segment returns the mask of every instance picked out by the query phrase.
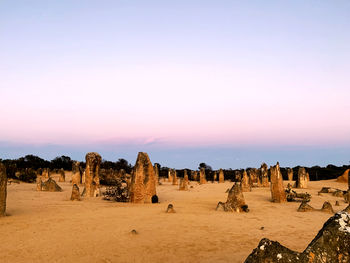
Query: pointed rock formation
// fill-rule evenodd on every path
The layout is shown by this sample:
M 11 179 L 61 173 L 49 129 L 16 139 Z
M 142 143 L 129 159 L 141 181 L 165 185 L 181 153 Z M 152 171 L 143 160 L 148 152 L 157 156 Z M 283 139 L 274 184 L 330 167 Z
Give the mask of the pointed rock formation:
M 46 181 L 41 183 L 41 191 L 57 192 L 61 192 L 62 190 L 62 188 L 51 178 L 50 178 Z
M 102 159 L 100 155 L 98 153 L 94 152 L 89 152 L 91 153 L 87 153 L 85 159 L 86 159 L 85 180 L 85 187 L 83 191 L 83 196 L 91 197 L 95 197 L 100 196 L 100 183 L 99 174 L 100 166 Z
M 65 182 L 65 171 L 61 168 L 59 171 L 59 182 Z
M 224 183 L 225 179 L 224 176 L 224 172 L 221 168 L 219 171 L 219 183 Z
M 172 184 L 173 180 L 172 173 L 172 169 L 169 169 L 168 172 L 168 182 L 171 182 Z
M 293 181 L 293 169 L 291 168 L 287 168 L 287 172 L 288 178 L 289 181 Z
M 155 179 L 157 184 L 159 184 L 159 164 L 155 163 L 154 165 Z
M 194 181 L 198 181 L 198 172 L 196 171 L 191 171 L 191 179 Z
M 179 190 L 186 191 L 188 190 L 188 184 L 189 180 L 188 179 L 187 171 L 185 168 L 184 172 L 184 176 L 185 177 L 181 178 L 180 183 Z
M 172 169 L 172 178 L 173 182 L 172 180 L 172 185 L 178 185 L 177 173 L 175 169 Z
M 42 189 L 42 180 L 40 175 L 37 175 L 36 181 L 37 187 L 36 186 L 36 191 L 41 191 Z
M 71 199 L 72 201 L 77 200 L 75 201 L 80 201 L 80 193 L 79 188 L 77 184 L 75 184 L 72 186 L 72 190 Z
M 0 162 L 0 217 L 6 216 L 6 208 L 7 190 L 7 176 L 6 169 L 4 164 Z
M 212 180 L 213 184 L 217 179 L 217 173 L 215 170 L 213 176 L 213 182 Z
M 311 206 L 307 203 L 309 202 L 303 201 L 302 202 L 297 211 L 300 212 L 308 212 L 316 210 Z
M 253 185 L 258 183 L 258 170 L 256 168 L 252 168 L 248 170 L 249 184 L 251 187 L 255 186 Z
M 225 203 L 221 202 L 219 202 L 216 208 L 217 211 L 220 208 L 227 212 L 249 212 L 248 206 L 245 202 L 245 201 L 242 190 L 241 191 L 241 186 L 236 182 L 232 187 L 229 192 L 228 195 L 227 200 Z
M 202 184 L 206 184 L 207 182 L 205 173 L 205 169 L 203 168 L 201 168 L 200 171 L 200 179 L 199 183 Z
M 349 181 L 349 175 L 350 169 L 347 169 L 342 175 L 337 178 L 337 182 L 348 183 Z M 349 187 L 350 189 L 350 186 Z
M 72 182 L 73 186 L 74 184 L 78 185 L 81 184 L 81 175 L 80 166 L 80 162 L 76 161 L 74 161 L 72 165 Z
M 151 162 L 148 154 L 143 152 L 139 152 L 138 155 L 135 166 L 134 166 L 131 177 L 130 194 L 130 201 L 134 203 L 152 203 L 152 197 L 156 195 L 156 182 L 155 173 Z
M 298 171 L 297 186 L 297 188 L 303 188 L 301 189 L 307 188 L 307 182 L 308 182 L 306 170 L 304 167 L 300 167 Z
M 283 185 L 283 180 L 282 175 L 280 171 L 279 163 L 277 162 L 276 166 L 272 166 L 270 167 L 271 179 L 271 193 L 272 201 L 275 202 L 282 203 L 287 201 L 286 198 L 286 194 Z
M 268 187 L 270 186 L 268 176 L 268 168 L 266 164 L 264 162 L 261 166 L 260 170 L 261 186 L 264 187 Z
M 249 183 L 249 178 L 245 169 L 243 172 L 241 183 L 241 187 L 243 192 L 249 192 L 251 191 L 251 187 Z
M 42 178 L 46 179 L 50 178 L 50 172 L 49 168 L 44 168 L 42 171 Z
M 325 201 L 321 209 L 322 212 L 330 213 L 333 214 L 334 212 L 334 211 L 330 202 L 326 201 Z

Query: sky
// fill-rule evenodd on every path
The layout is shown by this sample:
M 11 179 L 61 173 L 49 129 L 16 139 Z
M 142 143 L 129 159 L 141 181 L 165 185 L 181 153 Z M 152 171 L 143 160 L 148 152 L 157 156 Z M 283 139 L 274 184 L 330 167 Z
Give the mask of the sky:
M 139 151 L 148 152 L 152 162 L 157 162 L 166 167 L 197 169 L 199 162 L 205 162 L 215 168 L 234 168 L 257 167 L 264 161 L 270 165 L 279 161 L 281 166 L 342 164 L 350 164 L 350 1 L 306 1 L 302 0 L 278 1 L 94 1 L 85 0 L 35 1 L 0 0 L 0 159 L 17 158 L 30 153 L 49 160 L 61 155 L 66 155 L 81 161 L 87 152 L 98 151 L 104 159 L 114 161 L 123 157 L 133 164 Z

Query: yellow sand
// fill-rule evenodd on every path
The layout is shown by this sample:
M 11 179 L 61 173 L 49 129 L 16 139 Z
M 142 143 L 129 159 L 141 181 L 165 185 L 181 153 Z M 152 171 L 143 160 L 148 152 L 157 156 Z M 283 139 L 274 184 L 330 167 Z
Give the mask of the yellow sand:
M 254 188 L 252 192 L 244 193 L 250 212 L 246 214 L 229 213 L 214 210 L 218 201 L 226 201 L 226 189 L 233 185 L 227 181 L 223 184 L 211 183 L 200 185 L 191 181 L 189 192 L 179 191 L 178 187 L 165 182 L 157 188 L 160 204 L 136 204 L 108 202 L 99 198 L 70 202 L 71 188 L 70 182 L 58 183 L 64 191 L 59 193 L 35 192 L 36 184 L 12 184 L 8 186 L 7 217 L 0 219 L 1 246 L 0 255 L 1 262 L 175 262 L 243 262 L 263 237 L 278 241 L 293 250 L 302 251 L 314 237 L 325 222 L 331 215 L 320 212 L 301 213 L 296 211 L 300 203 L 275 204 L 270 202 L 270 192 L 268 188 Z M 347 207 L 344 201 L 329 194 L 316 195 L 322 186 L 330 186 L 345 190 L 348 185 L 329 180 L 309 183 L 309 189 L 300 189 L 312 194 L 311 206 L 319 209 L 324 201 L 329 200 L 333 206 L 336 200 L 340 201 L 341 206 L 333 208 L 337 211 Z M 165 214 L 168 203 L 173 204 L 177 214 Z M 140 234 L 134 235 L 130 233 L 134 228 Z M 65 177 L 70 181 L 70 173 Z

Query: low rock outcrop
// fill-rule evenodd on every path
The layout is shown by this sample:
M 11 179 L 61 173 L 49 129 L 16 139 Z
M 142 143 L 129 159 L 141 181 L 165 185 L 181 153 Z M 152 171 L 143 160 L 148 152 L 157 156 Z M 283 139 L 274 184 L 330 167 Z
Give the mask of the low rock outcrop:
M 245 261 L 245 263 L 268 263 L 273 262 L 288 263 L 292 262 L 301 263 L 321 263 L 328 262 L 330 263 L 337 262 L 341 263 L 350 262 L 350 216 L 349 212 L 350 208 L 348 208 L 335 214 L 335 215 L 328 219 L 316 236 L 302 253 L 295 252 L 283 246 L 279 243 L 265 238 L 260 241 L 257 248 L 255 248 Z
M 230 190 L 228 194 L 227 200 L 224 204 L 223 202 L 219 202 L 215 210 L 219 210 L 221 207 L 224 211 L 229 212 L 249 212 L 248 205 L 246 204 L 240 184 L 236 183 L 235 183 Z

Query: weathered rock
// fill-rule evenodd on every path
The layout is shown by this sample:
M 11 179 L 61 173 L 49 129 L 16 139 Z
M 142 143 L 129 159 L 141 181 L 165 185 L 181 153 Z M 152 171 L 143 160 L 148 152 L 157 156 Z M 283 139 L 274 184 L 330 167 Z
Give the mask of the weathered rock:
M 50 178 L 50 172 L 49 168 L 44 168 L 42 171 L 42 178 L 46 179 Z
M 328 220 L 313 240 L 308 246 L 303 253 L 302 259 L 305 258 L 305 262 L 316 262 L 314 263 L 323 262 L 350 262 L 350 216 L 348 212 L 342 211 L 337 213 Z
M 4 164 L 0 162 L 0 217 L 6 216 L 6 208 L 7 190 L 7 177 L 6 168 Z
M 291 250 L 283 246 L 277 241 L 272 241 L 264 237 L 259 243 L 257 248 L 255 248 L 245 261 L 245 263 L 273 263 L 277 262 L 284 263 L 299 262 L 300 253 Z
M 309 202 L 311 199 L 311 195 L 307 193 L 299 193 L 293 190 L 292 189 L 290 184 L 289 182 L 286 191 L 285 189 L 287 201 L 290 202 L 300 200 L 307 202 Z
M 46 181 L 41 183 L 41 191 L 57 192 L 61 192 L 62 190 L 62 188 L 51 178 L 50 178 Z
M 343 195 L 344 199 L 344 200 L 346 203 L 350 203 L 350 190 L 348 190 L 346 194 Z
M 159 181 L 159 164 L 155 163 L 153 167 L 154 167 L 155 179 L 157 184 L 161 183 Z
M 270 186 L 269 182 L 268 173 L 268 168 L 266 164 L 264 162 L 261 166 L 260 171 L 260 178 L 261 186 L 264 187 L 268 187 Z
M 178 185 L 177 173 L 175 169 L 172 169 L 172 176 L 173 182 L 172 180 L 172 185 Z
M 333 214 L 334 212 L 334 211 L 330 202 L 326 201 L 325 201 L 321 209 L 322 212 L 325 212 Z
M 314 211 L 315 209 L 306 202 L 308 201 L 303 201 L 299 207 L 297 211 L 300 212 L 305 212 Z
M 85 159 L 86 159 L 85 180 L 85 184 L 84 182 L 85 187 L 83 191 L 83 196 L 91 197 L 95 197 L 100 196 L 100 183 L 99 174 L 100 166 L 102 158 L 99 154 L 94 152 L 89 152 L 91 153 L 87 153 Z
M 338 189 L 332 193 L 333 196 L 338 197 L 343 197 L 344 195 L 345 193 L 346 195 L 346 191 L 343 191 Z
M 172 172 L 173 174 L 172 169 L 169 169 L 168 172 L 168 182 L 171 182 L 172 184 L 173 180 Z
M 80 162 L 76 161 L 74 161 L 72 165 L 72 185 L 76 184 L 77 185 L 81 184 L 81 177 Z
M 214 183 L 217 179 L 217 173 L 215 170 L 213 173 L 213 178 L 212 183 Z
M 349 183 L 350 185 L 349 179 L 349 175 L 350 169 L 347 169 L 342 175 L 337 178 L 337 182 L 348 183 Z M 349 184 L 349 189 L 350 187 L 350 186 Z
M 176 213 L 176 212 L 172 204 L 169 204 L 167 208 L 166 213 Z
M 72 186 L 72 190 L 71 199 L 72 201 L 77 200 L 75 201 L 80 201 L 80 193 L 79 188 L 77 184 L 75 184 Z
M 301 263 L 322 263 L 327 262 L 331 263 L 336 262 L 350 262 L 350 215 L 348 211 L 344 210 L 337 213 L 326 222 L 316 236 L 302 253 L 295 252 L 281 245 L 277 242 L 269 240 L 265 238 L 260 241 L 258 247 L 254 249 L 245 261 L 245 263 L 268 263 L 273 262 L 288 263 L 292 262 Z
M 241 182 L 242 178 L 242 176 L 240 172 L 241 171 L 236 170 L 235 173 L 235 182 Z
M 287 168 L 287 172 L 288 178 L 289 181 L 293 181 L 293 169 L 291 168 Z
M 247 192 L 251 191 L 251 185 L 249 183 L 249 178 L 245 169 L 243 172 L 241 183 L 241 187 L 243 192 Z
M 59 172 L 59 182 L 65 182 L 65 171 L 62 169 L 60 169 Z
M 202 184 L 206 184 L 207 182 L 205 173 L 205 169 L 203 168 L 201 168 L 200 171 L 200 179 L 199 183 Z
M 37 184 L 36 191 L 41 191 L 42 189 L 42 180 L 40 175 L 38 175 L 36 181 L 36 186 Z
M 286 194 L 284 190 L 283 184 L 283 180 L 282 175 L 280 171 L 279 163 L 277 162 L 276 166 L 272 166 L 270 167 L 271 179 L 271 193 L 272 201 L 275 202 L 281 203 L 286 202 Z
M 199 181 L 199 178 L 198 171 L 191 171 L 191 177 L 193 181 Z
M 229 192 L 228 195 L 227 200 L 225 203 L 221 202 L 219 202 L 216 208 L 217 211 L 220 208 L 227 212 L 249 212 L 248 206 L 245 202 L 245 201 L 242 190 L 241 189 L 241 185 L 236 182 L 232 187 Z
M 119 202 L 129 202 L 130 200 L 130 182 L 127 177 L 127 175 L 123 169 L 121 169 L 119 174 L 121 175 L 117 178 L 116 177 L 116 181 L 115 185 L 107 187 L 104 196 L 106 200 L 111 200 Z
M 188 181 L 189 183 L 188 177 L 186 169 L 184 172 L 184 176 L 185 177 L 181 178 L 180 183 L 179 190 L 186 191 L 188 190 Z
M 132 174 L 130 189 L 130 201 L 134 203 L 152 203 L 152 196 L 156 195 L 156 180 L 154 170 L 151 162 L 147 153 L 139 152 L 137 158 L 136 163 L 133 169 Z
M 86 178 L 86 171 L 84 170 L 82 174 L 82 178 L 81 176 L 82 180 L 81 178 L 82 184 L 85 184 Z
M 306 171 L 304 167 L 300 167 L 298 171 L 297 186 L 297 188 L 307 188 L 307 181 L 308 183 L 307 175 Z
M 250 187 L 254 187 L 252 186 L 257 185 L 258 181 L 258 170 L 256 168 L 252 168 L 248 170 L 249 182 Z
M 224 176 L 224 172 L 221 168 L 219 171 L 219 183 L 224 183 L 225 179 Z

